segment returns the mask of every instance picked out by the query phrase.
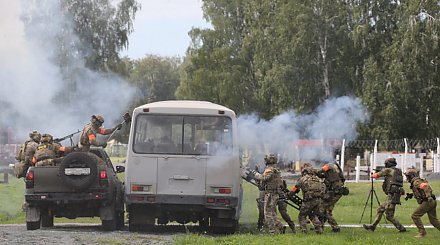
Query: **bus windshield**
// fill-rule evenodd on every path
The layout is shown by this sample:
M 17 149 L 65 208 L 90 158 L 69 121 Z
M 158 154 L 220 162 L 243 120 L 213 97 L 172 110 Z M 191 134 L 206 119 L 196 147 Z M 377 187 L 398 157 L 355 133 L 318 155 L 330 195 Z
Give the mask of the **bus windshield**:
M 164 154 L 187 155 L 226 155 L 232 153 L 232 135 L 231 118 L 224 116 L 195 116 L 171 115 L 149 114 L 141 114 L 136 119 L 133 146 L 133 152 L 140 154 Z

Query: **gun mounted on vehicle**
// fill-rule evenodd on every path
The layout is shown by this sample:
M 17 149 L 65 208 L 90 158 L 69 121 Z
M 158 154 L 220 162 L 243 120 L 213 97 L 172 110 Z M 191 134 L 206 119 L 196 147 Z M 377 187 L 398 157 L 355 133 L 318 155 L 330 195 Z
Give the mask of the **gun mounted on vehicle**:
M 54 139 L 54 142 L 58 143 L 68 138 L 70 138 L 71 147 L 72 145 L 73 147 L 73 142 L 72 137 L 76 134 L 80 133 L 81 131 L 78 129 L 76 132 L 69 134 L 63 137 Z

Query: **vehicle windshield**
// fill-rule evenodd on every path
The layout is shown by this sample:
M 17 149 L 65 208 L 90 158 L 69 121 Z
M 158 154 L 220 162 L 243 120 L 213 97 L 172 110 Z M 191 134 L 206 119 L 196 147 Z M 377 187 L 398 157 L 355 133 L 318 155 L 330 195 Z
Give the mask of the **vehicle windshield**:
M 142 114 L 136 118 L 134 139 L 133 146 L 133 151 L 142 154 L 160 154 L 193 155 L 226 155 L 232 153 L 232 139 L 231 118 L 224 116 L 194 116 Z

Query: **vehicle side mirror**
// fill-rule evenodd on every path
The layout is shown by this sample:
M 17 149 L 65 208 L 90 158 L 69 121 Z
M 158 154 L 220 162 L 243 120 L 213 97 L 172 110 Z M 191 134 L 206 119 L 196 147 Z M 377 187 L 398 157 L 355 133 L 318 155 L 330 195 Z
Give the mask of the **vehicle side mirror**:
M 125 166 L 121 166 L 119 165 L 117 166 L 116 167 L 116 173 L 120 173 L 125 172 Z

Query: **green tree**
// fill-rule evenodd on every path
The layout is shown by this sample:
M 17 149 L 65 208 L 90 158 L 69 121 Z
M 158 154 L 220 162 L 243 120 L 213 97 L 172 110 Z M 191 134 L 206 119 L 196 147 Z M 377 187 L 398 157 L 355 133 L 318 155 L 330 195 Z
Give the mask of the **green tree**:
M 180 58 L 176 57 L 162 57 L 154 55 L 149 55 L 133 62 L 133 68 L 130 76 L 130 80 L 137 89 L 137 94 L 134 102 L 134 106 L 138 106 L 144 104 L 157 101 L 175 99 L 175 92 L 180 82 L 179 77 L 179 66 L 181 62 Z
M 109 71 L 119 60 L 119 52 L 123 49 L 128 47 L 128 36 L 133 30 L 133 22 L 136 13 L 140 8 L 139 3 L 135 0 L 120 0 L 116 5 L 110 0 L 100 0 L 96 1 L 88 0 L 63 0 L 63 7 L 69 14 L 74 24 L 74 30 L 80 41 L 77 45 L 77 49 L 86 59 L 86 66 L 94 70 Z

